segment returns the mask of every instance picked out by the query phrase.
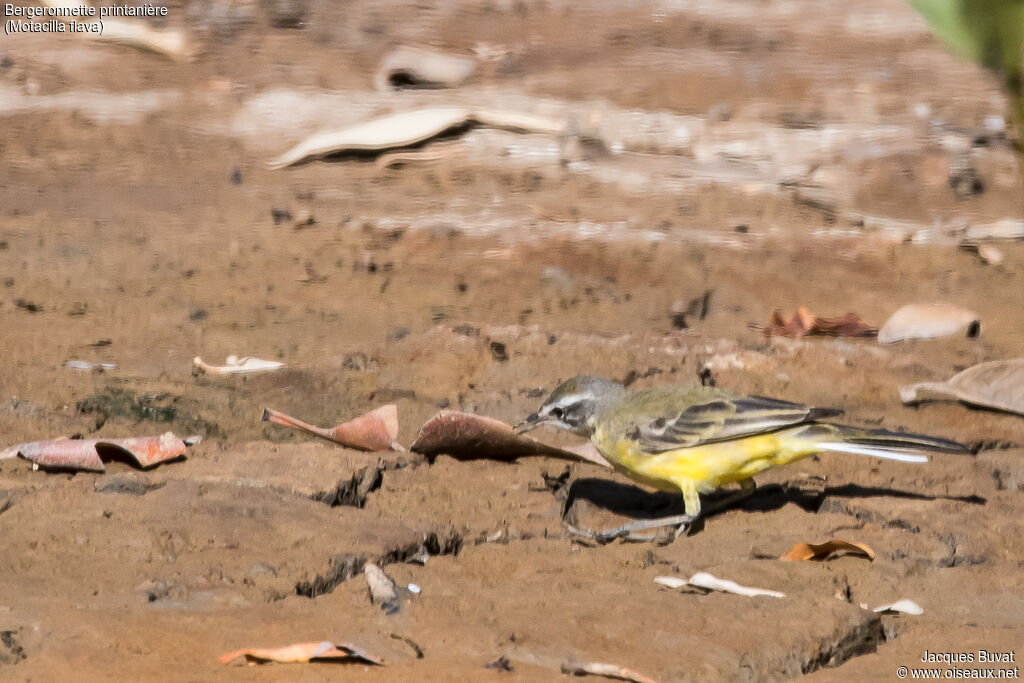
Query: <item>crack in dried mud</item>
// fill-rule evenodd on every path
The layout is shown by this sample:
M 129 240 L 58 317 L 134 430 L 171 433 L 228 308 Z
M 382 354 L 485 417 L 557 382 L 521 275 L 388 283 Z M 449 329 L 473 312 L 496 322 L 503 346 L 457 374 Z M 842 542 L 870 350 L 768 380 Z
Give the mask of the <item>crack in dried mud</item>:
M 836 668 L 853 658 L 863 655 L 876 653 L 879 642 L 884 641 L 881 620 L 877 615 L 866 621 L 852 625 L 850 629 L 838 637 L 822 642 L 819 652 L 811 659 L 802 665 L 801 672 L 807 674 L 822 668 Z
M 310 496 L 312 500 L 326 504 L 331 507 L 348 506 L 363 508 L 370 494 L 380 488 L 383 481 L 384 468 L 377 466 L 368 466 L 358 469 L 349 480 L 340 479 L 334 489 L 319 491 Z
M 390 564 L 412 561 L 430 556 L 447 555 L 458 555 L 464 545 L 464 534 L 454 529 L 450 529 L 442 533 L 430 532 L 423 535 L 423 540 L 388 550 L 372 561 L 380 567 L 384 567 Z M 311 598 L 330 593 L 343 582 L 362 573 L 364 565 L 372 559 L 365 556 L 348 553 L 339 553 L 330 558 L 327 571 L 311 579 L 297 582 L 295 588 L 295 594 Z M 286 595 L 271 596 L 275 599 L 287 597 Z

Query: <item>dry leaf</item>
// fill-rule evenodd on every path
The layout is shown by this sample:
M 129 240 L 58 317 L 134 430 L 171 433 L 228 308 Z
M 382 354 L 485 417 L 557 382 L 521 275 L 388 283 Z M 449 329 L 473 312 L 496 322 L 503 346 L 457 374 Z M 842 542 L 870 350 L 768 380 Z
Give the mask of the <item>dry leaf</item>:
M 838 539 L 833 539 L 820 544 L 798 543 L 779 558 L 784 561 L 823 560 L 837 552 L 846 551 L 856 555 L 862 555 L 872 561 L 875 557 L 875 552 L 866 545 Z
M 104 472 L 106 468 L 104 462 L 113 459 L 126 458 L 144 469 L 185 454 L 187 446 L 200 442 L 201 437 L 195 436 L 183 440 L 168 432 L 160 436 L 138 437 L 115 439 L 60 439 L 20 444 L 0 451 L 0 459 L 21 455 L 25 459 L 32 461 L 37 468 L 48 469 Z
M 189 56 L 189 50 L 184 30 L 173 28 L 154 28 L 141 19 L 114 17 L 104 17 L 102 32 L 83 34 L 95 39 L 122 43 L 174 58 L 184 58 Z M 43 4 L 56 10 L 80 8 L 83 3 L 78 0 L 43 0 Z
M 260 420 L 289 427 L 339 444 L 343 446 L 366 451 L 404 451 L 403 447 L 395 441 L 398 431 L 397 405 L 387 404 L 357 418 L 328 429 L 313 426 L 273 409 L 265 409 Z
M 856 314 L 852 312 L 840 317 L 832 318 L 822 318 L 813 314 L 805 307 L 800 307 L 791 318 L 786 319 L 779 310 L 773 311 L 769 325 L 764 327 L 752 324 L 753 328 L 762 331 L 766 337 L 779 336 L 796 338 L 813 335 L 851 337 L 871 337 L 877 334 L 877 329 L 865 322 Z
M 510 460 L 524 456 L 546 456 L 574 460 L 582 459 L 606 467 L 611 467 L 594 449 L 582 448 L 575 452 L 546 445 L 529 437 L 515 433 L 511 425 L 492 418 L 455 411 L 444 410 L 440 412 L 424 424 L 410 450 L 431 457 L 444 454 L 460 459 L 482 459 Z
M 883 605 L 877 607 L 872 610 L 876 613 L 897 612 L 913 615 L 920 615 L 924 613 L 924 609 L 909 599 L 903 599 L 891 604 Z
M 894 313 L 878 332 L 878 343 L 892 343 L 905 340 L 938 338 L 953 335 L 965 330 L 968 337 L 977 337 L 980 333 L 981 320 L 977 314 L 963 307 L 942 303 L 935 304 L 911 304 L 903 307 Z
M 389 53 L 382 62 L 374 78 L 376 87 L 380 90 L 411 88 L 449 88 L 458 86 L 467 80 L 477 68 L 477 60 L 467 57 L 443 53 L 416 47 L 401 46 Z
M 656 683 L 655 679 L 651 678 L 633 670 L 613 664 L 594 662 L 580 662 L 570 658 L 561 664 L 561 670 L 562 674 L 577 675 L 592 675 L 628 681 L 635 683 Z
M 228 375 L 233 374 L 251 374 L 274 371 L 284 367 L 284 363 L 249 357 L 238 358 L 232 354 L 226 358 L 226 364 L 222 366 L 212 366 L 204 363 L 200 357 L 195 357 L 193 361 L 194 366 L 200 371 L 212 374 Z
M 338 130 L 319 133 L 307 138 L 268 164 L 273 168 L 280 168 L 335 154 L 358 152 L 379 152 L 406 147 L 431 139 L 451 130 L 467 128 L 473 124 L 489 127 L 553 135 L 561 134 L 565 122 L 531 115 L 499 110 L 470 110 L 459 107 L 430 107 L 391 114 Z
M 660 576 L 654 579 L 655 583 L 659 584 L 671 589 L 676 589 L 681 588 L 687 585 L 687 580 L 678 577 Z
M 687 585 L 704 589 L 731 593 L 748 597 L 765 596 L 780 598 L 784 597 L 783 593 L 776 591 L 742 586 L 732 581 L 720 579 L 706 572 L 698 572 L 685 581 L 677 577 L 655 577 L 654 582 L 672 588 L 679 588 Z
M 983 363 L 966 369 L 944 382 L 924 382 L 899 388 L 901 399 L 904 403 L 912 404 L 934 400 L 958 400 L 971 405 L 1000 410 L 1024 415 L 1024 358 L 1013 359 Z
M 332 659 L 344 659 L 369 663 L 383 666 L 383 661 L 348 643 L 341 643 L 335 644 L 329 641 L 299 643 L 277 648 L 251 648 L 234 651 L 221 656 L 218 661 L 226 665 L 243 655 L 247 660 L 261 662 L 298 663 L 305 663 L 313 660 Z

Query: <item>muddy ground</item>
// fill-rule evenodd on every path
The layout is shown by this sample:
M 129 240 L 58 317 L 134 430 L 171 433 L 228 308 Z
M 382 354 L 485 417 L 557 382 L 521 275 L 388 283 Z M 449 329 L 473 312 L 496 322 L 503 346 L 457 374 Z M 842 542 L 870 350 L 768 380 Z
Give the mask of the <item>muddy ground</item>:
M 711 3 L 446 3 L 305 2 L 298 28 L 280 28 L 284 3 L 172 2 L 167 23 L 187 26 L 196 56 L 182 61 L 66 35 L 4 37 L 0 52 L 0 446 L 57 436 L 204 435 L 186 459 L 141 472 L 113 462 L 105 474 L 43 473 L 21 459 L 0 460 L 0 680 L 554 680 L 567 657 L 620 664 L 659 680 L 888 679 L 929 652 L 1022 651 L 1024 419 L 950 403 L 905 407 L 898 385 L 947 377 L 977 362 L 1023 356 L 1024 244 L 1003 240 L 999 266 L 956 246 L 968 230 L 1020 215 L 1019 176 L 999 121 L 1004 104 L 993 79 L 947 55 L 902 1 Z M 845 409 L 845 422 L 958 438 L 977 452 L 916 466 L 832 454 L 764 474 L 754 498 L 708 519 L 702 532 L 666 545 L 580 543 L 565 532 L 565 521 L 596 528 L 681 510 L 680 501 L 593 467 L 540 458 L 510 464 L 351 451 L 257 421 L 264 406 L 329 426 L 389 401 L 399 404 L 401 443 L 411 444 L 421 423 L 445 405 L 515 422 L 532 410 L 560 380 L 587 371 L 648 386 L 713 379 L 721 387 Z M 313 131 L 419 105 L 450 102 L 559 116 L 586 139 L 472 129 L 402 166 L 351 158 L 271 171 L 264 164 Z M 877 325 L 904 303 L 934 301 L 970 306 L 985 321 L 982 336 L 883 346 L 865 339 L 766 340 L 748 325 L 802 305 L 828 316 L 854 311 Z M 416 43 L 464 54 L 497 54 L 457 91 L 382 92 L 373 89 L 373 70 L 390 47 Z M 354 643 L 386 659 L 385 667 L 344 664 L 271 665 L 245 670 L 216 662 L 230 649 L 326 639 Z M 667 590 L 652 579 L 701 572 L 786 593 L 783 600 Z M 878 557 L 786 564 L 775 559 L 794 544 L 839 536 L 871 545 Z M 423 588 L 397 615 L 372 607 L 359 567 L 378 561 L 397 582 Z M 288 369 L 247 379 L 192 375 L 193 355 L 216 363 L 230 353 L 282 360 Z M 332 493 L 379 470 L 379 486 L 332 508 Z M 905 597 L 923 606 L 923 616 L 879 616 L 868 609 Z M 105 372 L 80 372 L 61 366 L 70 359 L 117 364 Z M 541 430 L 539 438 L 566 445 L 572 438 Z M 511 672 L 485 667 L 505 657 Z

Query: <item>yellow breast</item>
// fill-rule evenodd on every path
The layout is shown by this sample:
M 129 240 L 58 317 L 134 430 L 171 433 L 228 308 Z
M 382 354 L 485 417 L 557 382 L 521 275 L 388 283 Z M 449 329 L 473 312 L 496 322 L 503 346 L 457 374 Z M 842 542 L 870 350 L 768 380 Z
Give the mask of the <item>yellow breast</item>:
M 644 453 L 637 442 L 626 437 L 609 435 L 598 429 L 593 436 L 593 442 L 600 452 L 612 463 L 616 470 L 637 481 L 662 490 L 679 490 L 681 483 L 696 483 L 701 490 L 711 490 L 726 484 L 745 480 L 766 469 L 810 454 L 814 449 L 793 451 L 784 432 L 779 432 L 673 450 L 657 454 Z

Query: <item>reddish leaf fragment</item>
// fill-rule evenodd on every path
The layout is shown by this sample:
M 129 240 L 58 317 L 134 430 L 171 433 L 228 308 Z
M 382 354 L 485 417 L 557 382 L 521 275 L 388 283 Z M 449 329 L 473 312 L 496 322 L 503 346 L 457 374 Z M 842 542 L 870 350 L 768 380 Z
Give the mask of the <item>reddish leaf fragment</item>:
M 248 648 L 227 653 L 219 658 L 220 663 L 228 664 L 243 655 L 247 660 L 258 662 L 304 663 L 316 660 L 345 660 L 360 661 L 382 666 L 384 661 L 348 643 L 335 644 L 329 641 L 299 643 L 275 648 Z
M 266 408 L 260 420 L 289 427 L 339 444 L 346 447 L 367 451 L 405 450 L 395 441 L 398 431 L 397 405 L 387 404 L 361 416 L 332 428 L 322 428 L 313 426 L 273 409 Z
M 773 311 L 769 325 L 765 326 L 751 324 L 752 328 L 762 331 L 766 337 L 777 336 L 796 338 L 815 335 L 824 336 L 857 337 L 875 337 L 879 331 L 852 312 L 836 318 L 824 318 L 816 316 L 805 307 L 800 307 L 791 318 L 786 319 L 779 310 Z
M 611 467 L 594 449 L 581 449 L 577 452 L 549 446 L 524 435 L 516 434 L 511 425 L 496 419 L 457 411 L 443 410 L 424 424 L 410 450 L 430 457 L 445 454 L 460 460 L 479 459 L 511 460 L 524 456 L 546 456 L 574 460 L 582 459 L 606 467 Z
M 875 553 L 868 545 L 837 539 L 832 539 L 820 544 L 798 543 L 779 558 L 784 561 L 823 560 L 837 552 L 847 551 L 851 554 L 863 556 L 872 561 L 875 557 Z
M 19 455 L 43 469 L 50 469 L 103 472 L 106 468 L 104 462 L 122 456 L 145 470 L 159 463 L 179 457 L 186 452 L 187 446 L 185 441 L 168 432 L 160 436 L 139 437 L 116 439 L 61 439 L 20 444 L 0 452 L 0 458 Z M 198 443 L 200 437 L 189 437 L 189 443 Z

